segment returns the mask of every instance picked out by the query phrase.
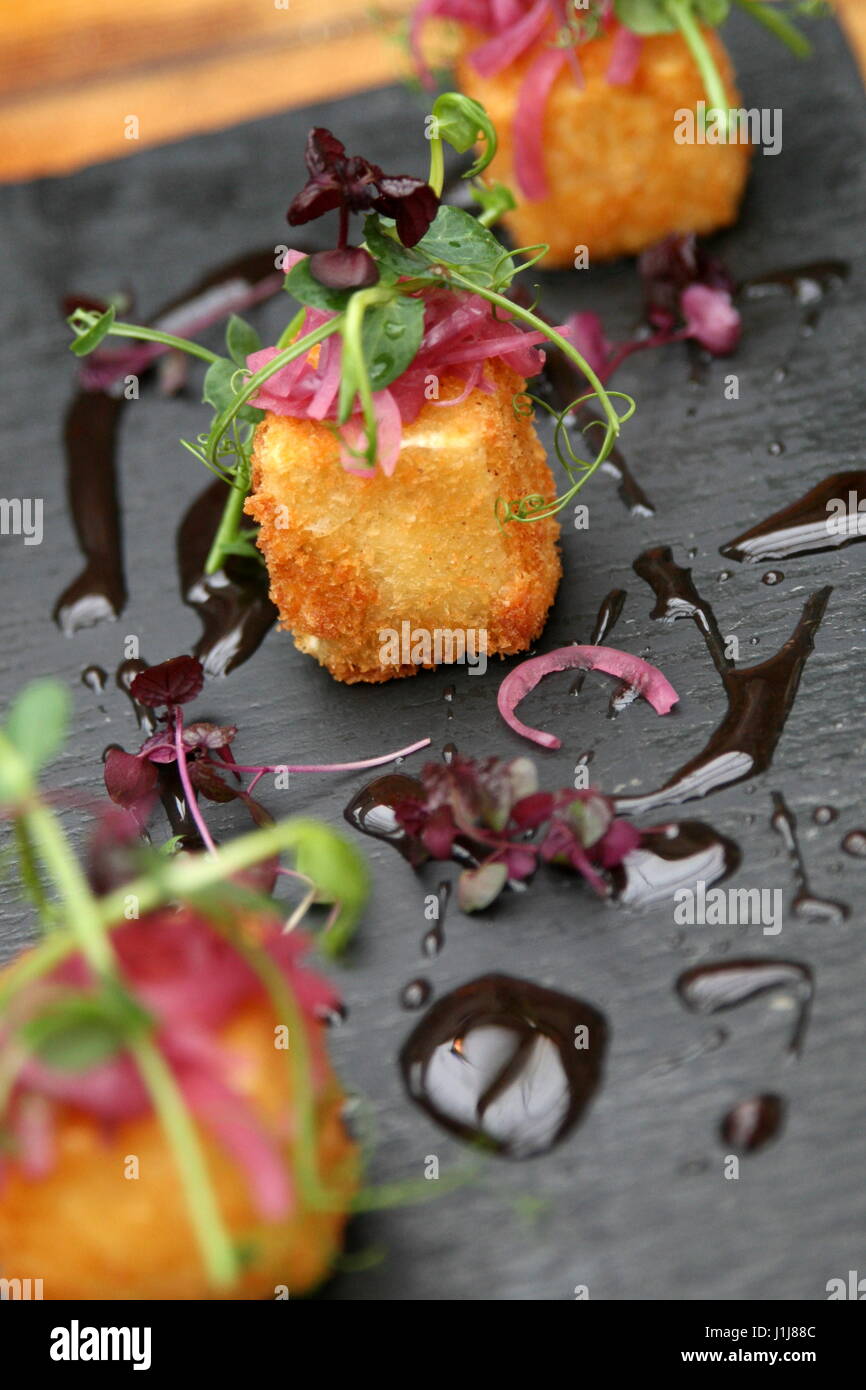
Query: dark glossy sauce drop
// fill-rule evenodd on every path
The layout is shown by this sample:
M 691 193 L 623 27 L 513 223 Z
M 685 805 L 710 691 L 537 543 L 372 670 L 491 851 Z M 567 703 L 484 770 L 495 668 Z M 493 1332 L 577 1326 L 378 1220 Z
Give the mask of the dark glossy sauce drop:
M 276 621 L 277 612 L 269 597 L 269 583 L 266 568 L 257 559 L 240 556 L 230 556 L 223 569 L 208 577 L 204 573 L 205 563 L 221 517 L 227 494 L 226 485 L 217 479 L 198 496 L 184 515 L 177 533 L 177 562 L 183 601 L 196 611 L 203 625 L 203 632 L 194 648 L 194 654 L 202 663 L 207 675 L 225 676 L 254 653 Z
M 414 866 L 422 862 L 423 855 L 416 844 L 398 824 L 394 810 L 395 805 L 408 798 L 423 796 L 423 788 L 420 782 L 403 774 L 392 773 L 375 779 L 364 787 L 345 807 L 344 816 L 350 825 L 362 833 L 393 846 Z
M 97 665 L 91 665 L 82 670 L 81 677 L 82 682 L 87 688 L 95 693 L 101 693 L 104 689 L 108 679 L 107 673 L 104 669 Z
M 738 1103 L 723 1118 L 720 1125 L 720 1136 L 724 1145 L 731 1149 L 744 1154 L 754 1153 L 780 1134 L 786 1110 L 784 1099 L 777 1094 L 766 1093 Z
M 614 897 L 622 906 L 643 907 L 654 902 L 671 899 L 678 889 L 694 886 L 699 879 L 708 885 L 735 871 L 741 860 L 739 846 L 700 821 L 684 821 L 668 826 L 655 827 L 642 833 L 641 844 L 612 870 Z
M 118 383 L 107 390 L 79 390 L 67 410 L 64 427 L 67 490 L 70 512 L 86 566 L 64 590 L 54 605 L 53 618 L 67 635 L 106 619 L 116 618 L 125 606 L 127 598 L 123 562 L 116 465 L 118 428 L 126 401 Z M 170 302 L 150 321 L 154 325 L 170 331 L 178 314 L 183 313 L 185 333 L 195 336 L 197 310 L 201 311 L 203 324 L 213 317 L 215 299 L 221 303 L 226 315 L 235 307 L 266 299 L 281 287 L 282 273 L 275 271 L 273 246 L 241 256 L 205 274 L 193 287 Z
M 601 467 L 602 471 L 616 479 L 618 483 L 618 496 L 632 516 L 650 517 L 655 515 L 656 508 L 634 475 L 619 446 L 615 445 Z
M 123 569 L 115 459 L 118 425 L 126 402 L 123 397 L 100 392 L 77 392 L 67 410 L 64 425 L 67 495 L 72 521 L 85 564 L 76 578 L 64 589 L 54 605 L 53 618 L 66 635 L 108 619 L 115 619 L 125 607 L 127 597 Z
M 131 686 L 137 675 L 148 668 L 148 663 L 140 658 L 131 658 L 122 662 L 118 667 L 115 675 L 116 685 L 129 699 L 135 713 L 139 728 L 147 735 L 153 733 L 156 727 L 156 720 L 153 710 L 149 707 L 138 702 L 131 693 Z
M 838 812 L 834 807 L 827 805 L 822 805 L 814 809 L 812 815 L 813 822 L 818 825 L 826 825 L 835 821 L 838 817 Z
M 652 586 L 657 600 L 653 616 L 667 622 L 689 616 L 696 622 L 723 683 L 728 705 L 727 712 L 702 752 L 685 764 L 656 793 L 616 798 L 617 811 L 638 812 L 703 796 L 713 790 L 743 781 L 768 767 L 796 695 L 799 682 L 832 591 L 829 585 L 808 598 L 793 634 L 776 653 L 757 665 L 736 669 L 727 654 L 712 610 L 696 591 L 689 571 L 676 565 L 667 547 L 645 552 L 635 563 L 635 571 Z
M 796 891 L 792 906 L 794 915 L 805 920 L 839 923 L 849 916 L 850 910 L 847 905 L 837 901 L 818 897 L 811 891 L 796 829 L 796 820 L 782 795 L 776 791 L 772 795 L 773 809 L 771 824 L 783 841 L 794 871 L 796 886 Z
M 422 953 L 429 958 L 437 956 L 441 953 L 445 943 L 445 920 L 451 892 L 450 882 L 444 880 L 439 883 L 437 891 L 438 907 L 438 914 L 432 926 L 427 930 L 422 939 Z
M 845 835 L 841 843 L 841 847 L 843 851 L 853 857 L 860 858 L 866 857 L 866 831 L 859 829 L 855 829 Z
M 701 631 L 715 665 L 724 678 L 732 665 L 731 659 L 725 654 L 725 645 L 711 605 L 701 597 L 692 579 L 692 570 L 676 565 L 670 548 L 665 546 L 649 549 L 638 556 L 633 565 L 635 572 L 652 588 L 656 601 L 650 617 L 668 625 L 684 617 L 691 618 Z
M 735 1007 L 769 992 L 784 991 L 795 996 L 799 1003 L 797 1019 L 789 1044 L 789 1052 L 797 1054 L 801 1049 L 807 1026 L 813 993 L 813 974 L 807 966 L 797 961 L 768 958 L 740 958 L 702 964 L 686 971 L 677 978 L 675 988 L 685 1006 L 696 1013 L 713 1014 Z
M 450 765 L 453 760 L 458 754 L 459 751 L 455 743 L 449 742 L 443 747 L 442 756 L 445 763 Z
M 524 1159 L 551 1149 L 581 1118 L 600 1084 L 608 1028 L 602 1015 L 587 1002 L 506 975 L 488 975 L 467 983 L 433 1005 L 404 1044 L 398 1061 L 410 1097 L 447 1131 L 507 1157 Z
M 415 1010 L 424 1006 L 432 996 L 432 986 L 428 980 L 419 977 L 408 982 L 400 993 L 400 1002 L 402 1007 L 407 1010 Z
M 866 538 L 866 470 L 852 470 L 831 475 L 788 506 L 774 513 L 721 547 L 720 552 L 728 558 L 753 563 L 839 548 Z
M 850 274 L 850 266 L 846 261 L 829 259 L 792 267 L 775 270 L 749 278 L 739 287 L 739 291 L 745 298 L 755 300 L 774 295 L 784 295 L 792 299 L 805 310 L 805 325 L 811 328 L 815 327 L 821 307 L 829 292 L 839 286 Z
M 600 605 L 589 640 L 590 645 L 597 645 L 603 643 L 606 637 L 613 629 L 621 616 L 628 592 L 614 587 L 603 599 Z M 582 689 L 587 672 L 583 670 L 578 673 L 568 692 L 578 696 Z
M 456 687 L 452 684 L 447 687 L 443 693 L 443 698 L 446 704 L 447 712 L 446 716 L 448 721 L 452 720 L 454 716 L 453 704 L 456 692 Z

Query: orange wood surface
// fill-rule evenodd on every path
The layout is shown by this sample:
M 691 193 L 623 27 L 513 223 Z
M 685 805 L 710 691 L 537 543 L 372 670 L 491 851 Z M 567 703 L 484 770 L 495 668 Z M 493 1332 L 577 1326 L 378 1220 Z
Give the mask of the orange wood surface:
M 413 0 L 280 0 L 113 0 L 5 0 L 0 10 L 0 180 L 7 181 L 63 172 L 187 135 L 219 128 L 330 96 L 356 92 L 405 76 L 408 64 L 399 37 Z M 866 75 L 866 0 L 836 0 L 841 20 Z

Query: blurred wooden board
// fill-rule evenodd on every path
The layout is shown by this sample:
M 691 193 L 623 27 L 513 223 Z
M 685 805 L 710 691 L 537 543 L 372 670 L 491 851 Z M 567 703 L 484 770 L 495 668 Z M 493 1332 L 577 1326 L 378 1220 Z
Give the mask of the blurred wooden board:
M 0 179 L 10 181 L 69 171 L 155 145 L 336 96 L 384 85 L 407 73 L 407 63 L 399 37 L 415 0 L 328 0 L 324 5 L 317 0 L 151 0 L 127 7 L 110 0 L 76 0 L 59 6 L 55 0 L 27 0 L 0 9 Z M 861 69 L 866 74 L 866 0 L 836 0 Z

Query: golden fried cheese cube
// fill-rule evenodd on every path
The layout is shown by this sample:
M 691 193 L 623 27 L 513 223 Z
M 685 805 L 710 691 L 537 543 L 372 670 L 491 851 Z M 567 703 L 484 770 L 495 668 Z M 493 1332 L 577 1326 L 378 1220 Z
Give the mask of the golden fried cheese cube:
M 430 633 L 430 651 L 445 661 L 461 659 L 459 639 L 449 643 L 444 634 L 459 635 L 477 651 L 481 632 L 488 655 L 524 651 L 541 632 L 561 576 L 556 519 L 499 525 L 495 513 L 496 499 L 514 500 L 532 492 L 552 499 L 555 485 L 531 419 L 514 411 L 514 397 L 526 384 L 502 363 L 488 362 L 485 368 L 492 393 L 474 389 L 461 402 L 444 404 L 462 392 L 462 382 L 445 377 L 440 386 L 441 402 L 427 401 L 416 420 L 406 427 L 394 475 L 362 478 L 343 469 L 334 432 L 324 423 L 269 414 L 258 428 L 253 458 L 252 492 L 245 509 L 260 523 L 259 544 L 268 565 L 271 596 L 298 649 L 313 656 L 342 682 L 381 682 L 437 663 L 417 647 L 402 644 L 396 661 L 392 633 Z
M 40 1278 L 45 1300 L 248 1300 L 274 1298 L 281 1287 L 292 1297 L 310 1290 L 326 1277 L 341 1245 L 345 1217 L 359 1182 L 359 1155 L 342 1122 L 343 1092 L 328 1068 L 316 1104 L 316 1151 L 320 1177 L 333 1201 L 327 1206 L 311 1210 L 296 1187 L 294 1209 L 282 1219 L 266 1223 L 253 1207 L 246 1175 L 204 1127 L 198 1133 L 222 1218 L 246 1256 L 239 1284 L 216 1290 L 206 1279 L 173 1155 L 160 1121 L 152 1114 L 109 1127 L 69 1105 L 58 1107 L 54 1135 L 55 1164 L 48 1176 L 29 1178 L 11 1161 L 0 1189 L 0 1255 L 3 1277 Z M 273 1015 L 265 1001 L 253 1001 L 240 1008 L 221 1030 L 219 1041 L 233 1061 L 238 1089 L 254 1104 L 259 1123 L 280 1141 L 291 1166 L 291 1126 L 285 1119 L 291 1105 L 284 1052 L 274 1047 Z M 137 1159 L 137 1175 L 128 1175 L 129 1158 Z
M 503 219 L 516 246 L 548 243 L 551 251 L 541 264 L 552 267 L 573 266 L 577 248 L 587 246 L 591 262 L 637 253 L 671 233 L 708 233 L 735 222 L 747 179 L 752 147 L 747 144 L 676 143 L 677 110 L 695 109 L 706 96 L 701 76 L 680 34 L 644 38 L 637 72 L 629 85 L 611 86 L 606 79 L 613 39 L 609 34 L 584 43 L 578 53 L 586 84 L 581 88 L 568 65 L 558 74 L 545 108 L 536 114 L 543 125 L 543 148 L 549 195 L 536 202 L 521 197 L 514 173 L 512 127 L 520 87 L 527 69 L 540 50 L 536 47 L 493 79 L 481 77 L 467 58 L 484 36 L 467 32 L 456 72 L 461 90 L 485 106 L 499 134 L 499 150 L 484 177 L 504 182 L 515 194 L 520 205 Z M 731 109 L 739 109 L 740 101 L 728 55 L 713 29 L 703 31 L 726 87 Z

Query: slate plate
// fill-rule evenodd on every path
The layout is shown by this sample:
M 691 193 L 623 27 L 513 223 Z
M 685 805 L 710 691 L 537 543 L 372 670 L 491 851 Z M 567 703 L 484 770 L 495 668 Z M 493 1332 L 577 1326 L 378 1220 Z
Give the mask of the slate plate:
M 652 598 L 630 566 L 645 545 L 669 543 L 715 605 L 722 633 L 739 635 L 746 659 L 775 650 L 792 629 L 807 593 L 829 581 L 835 593 L 770 773 L 672 813 L 706 820 L 742 844 L 738 886 L 794 889 L 789 865 L 769 824 L 770 790 L 781 789 L 798 815 L 814 888 L 853 905 L 846 924 L 811 926 L 786 913 L 782 935 L 769 941 L 755 928 L 696 927 L 678 936 L 669 904 L 632 914 L 601 904 L 574 882 L 549 878 L 480 921 L 450 913 L 445 951 L 432 963 L 420 959 L 425 890 L 393 852 L 366 841 L 377 887 L 351 964 L 338 972 L 351 1014 L 332 1041 L 346 1083 L 367 1097 L 380 1139 L 371 1175 L 378 1181 L 420 1177 L 429 1153 L 450 1173 L 466 1153 L 405 1099 L 394 1057 L 416 1019 L 398 1006 L 401 985 L 423 970 L 438 994 L 493 968 L 579 994 L 605 1013 L 613 1030 L 604 1083 L 582 1126 L 548 1156 L 521 1164 L 493 1161 L 478 1182 L 432 1204 L 364 1218 L 352 1232 L 355 1249 L 383 1246 L 386 1258 L 370 1271 L 336 1277 L 325 1297 L 371 1299 L 569 1300 L 580 1283 L 596 1298 L 822 1299 L 827 1279 L 862 1267 L 866 1101 L 862 1082 L 863 908 L 866 865 L 838 852 L 841 834 L 859 823 L 866 701 L 861 549 L 784 562 L 785 582 L 768 589 L 761 571 L 721 561 L 718 546 L 829 473 L 862 460 L 866 123 L 861 82 L 833 24 L 817 27 L 815 60 L 798 65 L 753 27 L 734 22 L 729 31 L 746 102 L 784 109 L 784 153 L 758 158 L 741 223 L 716 243 L 738 277 L 817 258 L 844 257 L 853 266 L 847 288 L 828 303 L 815 335 L 800 339 L 798 311 L 781 300 L 747 306 L 738 402 L 725 401 L 721 363 L 700 387 L 688 386 L 688 362 L 679 348 L 635 360 L 617 383 L 637 395 L 640 412 L 626 430 L 626 451 L 658 508 L 654 519 L 630 518 L 606 477 L 592 483 L 590 530 L 564 533 L 566 576 L 542 646 L 587 639 L 600 598 L 615 584 L 629 591 L 615 643 L 653 655 L 682 695 L 677 715 L 660 720 L 641 702 L 612 722 L 606 718 L 609 681 L 590 675 L 579 703 L 567 694 L 569 677 L 549 681 L 527 704 L 527 716 L 564 735 L 562 753 L 540 755 L 548 785 L 569 784 L 577 755 L 594 749 L 593 778 L 605 789 L 651 789 L 702 746 L 724 710 L 721 687 L 692 623 L 658 630 L 648 618 Z M 114 671 L 129 633 L 152 661 L 190 647 L 197 619 L 179 600 L 173 564 L 173 525 L 205 480 L 175 442 L 201 427 L 194 397 L 165 403 L 147 391 L 125 420 L 121 469 L 130 601 L 120 621 L 64 639 L 49 621 L 52 601 L 79 566 L 65 506 L 59 428 L 73 373 L 56 302 L 67 289 L 103 294 L 134 283 L 142 314 L 190 284 L 202 269 L 252 247 L 285 240 L 284 207 L 300 179 L 303 136 L 310 124 L 328 124 L 386 167 L 421 169 L 422 106 L 407 91 L 390 89 L 244 126 L 54 180 L 7 188 L 2 195 L 3 495 L 45 498 L 45 538 L 41 548 L 2 538 L 2 697 L 33 675 L 56 672 L 76 693 L 76 741 L 54 769 L 54 783 L 81 799 L 100 792 L 100 752 L 108 741 L 135 742 L 128 701 L 111 686 L 98 698 L 80 684 L 81 669 L 95 661 Z M 475 754 L 527 751 L 497 720 L 498 668 L 481 679 L 445 670 L 377 689 L 340 687 L 275 632 L 249 665 L 207 689 L 196 710 L 242 724 L 239 747 L 249 759 L 319 761 L 368 755 L 426 734 Z M 734 1012 L 727 1044 L 708 1051 L 713 1025 L 685 1012 L 671 989 L 682 968 L 725 951 L 793 955 L 814 965 L 818 993 L 803 1060 L 786 1067 L 783 1044 L 791 1017 L 761 1002 Z M 716 1124 L 729 1104 L 763 1090 L 782 1090 L 791 1108 L 782 1141 L 743 1163 L 739 1181 L 725 1181 Z M 602 307 L 615 337 L 629 330 L 639 303 L 635 272 L 628 264 L 550 281 L 548 307 Z M 304 779 L 264 796 L 274 813 L 309 812 L 337 823 L 359 777 Z M 8 884 L 3 889 L 3 950 L 8 955 L 28 937 L 29 921 Z M 809 814 L 822 801 L 839 808 L 839 821 L 819 830 Z M 549 1203 L 533 1223 L 520 1213 L 527 1195 Z M 219 808 L 215 824 L 227 834 L 237 815 Z M 259 314 L 266 339 L 274 309 Z M 454 682 L 453 720 L 443 693 Z

